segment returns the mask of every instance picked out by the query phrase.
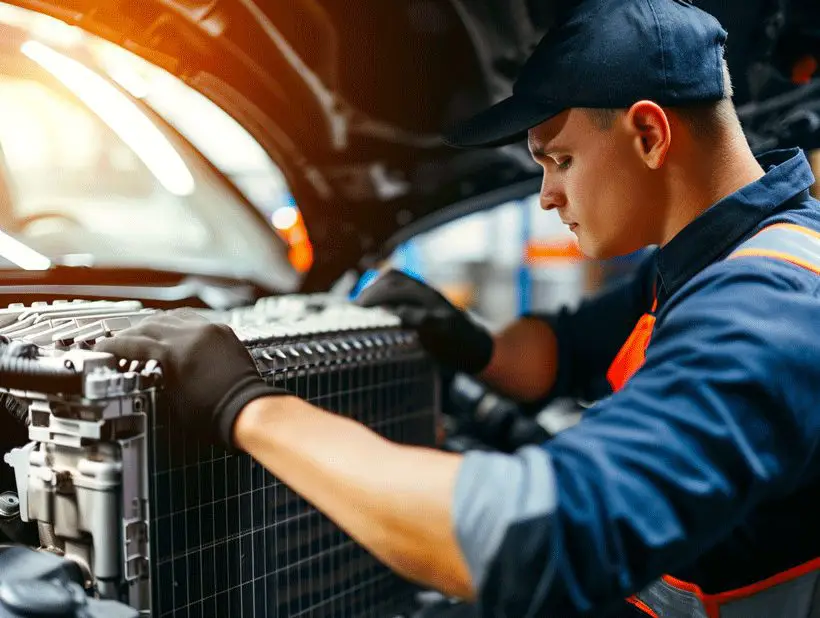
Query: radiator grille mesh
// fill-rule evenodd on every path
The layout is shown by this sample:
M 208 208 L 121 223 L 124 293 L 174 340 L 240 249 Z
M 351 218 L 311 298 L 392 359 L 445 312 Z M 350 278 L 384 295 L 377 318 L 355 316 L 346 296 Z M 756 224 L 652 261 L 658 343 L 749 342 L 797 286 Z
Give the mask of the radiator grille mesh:
M 220 449 L 201 445 L 170 424 L 159 410 L 149 446 L 153 615 L 158 617 L 201 616 L 225 617 L 368 616 L 383 618 L 409 610 L 415 589 L 384 567 L 311 506 L 246 455 L 232 456 Z M 251 346 L 269 380 L 321 407 L 362 422 L 389 439 L 412 444 L 433 445 L 436 398 L 436 373 L 409 333 L 387 330 L 319 339 L 312 337 L 265 346 Z

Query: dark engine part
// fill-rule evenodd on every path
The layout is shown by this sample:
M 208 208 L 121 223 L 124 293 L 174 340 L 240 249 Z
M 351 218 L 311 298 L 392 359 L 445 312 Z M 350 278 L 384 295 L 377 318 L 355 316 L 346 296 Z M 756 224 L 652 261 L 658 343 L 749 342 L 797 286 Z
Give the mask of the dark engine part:
M 32 617 L 53 618 L 138 618 L 138 611 L 119 602 L 89 598 L 82 586 L 84 577 L 76 564 L 49 553 L 36 551 L 23 546 L 0 546 L 0 618 Z
M 11 490 L 16 490 L 15 474 L 13 469 L 2 462 L 2 455 L 14 448 L 25 444 L 28 440 L 28 434 L 25 422 L 28 414 L 27 406 L 17 398 L 5 393 L 0 393 L 0 492 Z M 5 541 L 20 542 L 8 535 L 0 523 L 0 543 Z
M 494 450 L 510 453 L 523 446 L 530 444 L 540 444 L 551 438 L 550 433 L 534 419 L 524 413 L 515 402 L 489 391 L 486 386 L 465 374 L 458 374 L 453 379 L 450 386 L 451 422 L 445 447 L 448 451 L 463 452 L 471 449 Z
M 37 546 L 39 543 L 39 537 L 36 526 L 23 522 L 20 516 L 20 506 L 19 499 L 16 493 L 8 491 L 0 494 L 0 534 L 4 535 L 6 539 L 14 543 L 29 546 Z

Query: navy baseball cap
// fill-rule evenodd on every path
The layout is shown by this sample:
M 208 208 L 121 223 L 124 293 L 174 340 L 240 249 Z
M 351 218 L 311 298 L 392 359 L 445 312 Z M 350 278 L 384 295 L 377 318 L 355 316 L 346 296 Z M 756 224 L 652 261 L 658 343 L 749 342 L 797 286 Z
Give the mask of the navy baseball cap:
M 454 128 L 443 137 L 446 144 L 463 148 L 498 146 L 524 139 L 527 131 L 569 108 L 629 108 L 637 101 L 647 99 L 668 107 L 720 100 L 725 96 L 723 61 L 727 33 L 715 17 L 684 0 L 575 0 L 541 41 L 523 67 L 514 85 L 513 95 Z

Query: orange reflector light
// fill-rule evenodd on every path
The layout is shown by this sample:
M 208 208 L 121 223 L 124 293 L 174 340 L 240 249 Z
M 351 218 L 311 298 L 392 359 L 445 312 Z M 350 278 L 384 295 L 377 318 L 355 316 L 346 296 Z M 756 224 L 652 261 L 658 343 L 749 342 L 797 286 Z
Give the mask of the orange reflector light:
M 817 59 L 812 55 L 806 55 L 799 59 L 794 65 L 792 69 L 792 82 L 796 84 L 803 85 L 808 84 L 817 72 L 820 67 Z

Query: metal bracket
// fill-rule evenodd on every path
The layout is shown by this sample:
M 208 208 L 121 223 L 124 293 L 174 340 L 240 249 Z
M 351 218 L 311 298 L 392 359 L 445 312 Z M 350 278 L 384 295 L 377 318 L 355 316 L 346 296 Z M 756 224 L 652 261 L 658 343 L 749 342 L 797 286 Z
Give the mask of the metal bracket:
M 139 413 L 134 415 L 140 419 L 140 429 L 135 437 L 119 440 L 122 465 L 122 478 L 121 493 L 123 525 L 122 534 L 122 571 L 124 580 L 129 583 L 128 601 L 131 606 L 140 609 L 149 609 L 151 605 L 150 572 L 150 525 L 148 519 L 150 511 L 147 462 L 147 444 L 146 429 L 149 423 L 146 414 Z
M 14 469 L 17 489 L 17 494 L 19 499 L 20 515 L 21 520 L 25 522 L 29 522 L 28 511 L 28 478 L 31 453 L 37 446 L 37 442 L 32 442 L 22 447 L 13 449 L 4 455 L 4 461 Z
M 126 581 L 130 582 L 149 576 L 148 540 L 147 525 L 143 519 L 134 519 L 132 520 L 124 520 L 123 539 L 124 577 Z

